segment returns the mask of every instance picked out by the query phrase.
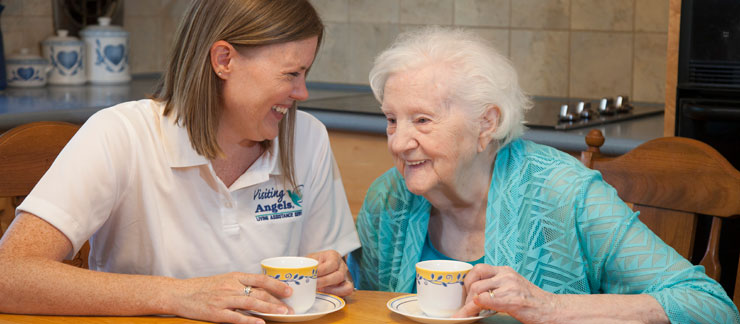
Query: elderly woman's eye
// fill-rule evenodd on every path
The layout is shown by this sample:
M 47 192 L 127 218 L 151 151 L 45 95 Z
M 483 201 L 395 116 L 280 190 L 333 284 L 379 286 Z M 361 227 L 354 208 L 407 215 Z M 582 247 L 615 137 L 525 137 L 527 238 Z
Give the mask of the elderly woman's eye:
M 427 118 L 423 117 L 419 117 L 421 118 L 417 118 L 416 121 L 418 123 L 424 124 L 430 122 L 431 120 Z
M 394 125 L 396 124 L 396 120 L 395 118 L 387 117 L 387 121 L 388 125 Z

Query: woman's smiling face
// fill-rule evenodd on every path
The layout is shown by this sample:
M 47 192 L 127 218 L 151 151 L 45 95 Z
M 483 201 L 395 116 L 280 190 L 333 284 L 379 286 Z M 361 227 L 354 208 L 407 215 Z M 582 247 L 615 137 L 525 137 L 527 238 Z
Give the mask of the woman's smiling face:
M 274 139 L 279 134 L 279 122 L 294 102 L 308 99 L 308 93 L 305 83 L 306 72 L 313 62 L 317 44 L 317 36 L 308 39 L 263 46 L 242 50 L 243 54 L 237 53 L 232 62 L 232 70 L 224 82 L 223 92 L 224 110 L 221 119 L 221 126 L 245 140 L 256 142 Z
M 470 115 L 470 110 L 453 100 L 447 82 L 450 73 L 445 69 L 431 65 L 418 70 L 408 70 L 392 74 L 385 84 L 382 109 L 388 121 L 387 128 L 388 146 L 397 168 L 404 177 L 408 189 L 414 194 L 425 195 L 433 191 L 443 192 L 464 186 L 463 179 L 469 178 L 465 170 L 473 161 L 477 153 L 476 149 L 479 129 L 474 123 L 475 117 Z

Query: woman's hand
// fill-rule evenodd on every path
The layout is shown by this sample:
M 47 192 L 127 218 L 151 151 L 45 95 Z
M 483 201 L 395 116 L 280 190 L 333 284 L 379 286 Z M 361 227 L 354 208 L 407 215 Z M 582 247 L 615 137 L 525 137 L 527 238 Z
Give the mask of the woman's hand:
M 319 291 L 343 297 L 352 293 L 354 289 L 354 285 L 349 279 L 348 268 L 341 255 L 337 252 L 333 250 L 326 250 L 306 255 L 319 261 L 318 268 L 318 280 L 317 287 Z
M 263 319 L 246 315 L 235 310 L 252 310 L 263 313 L 289 314 L 293 310 L 278 299 L 288 297 L 292 294 L 292 290 L 287 284 L 264 275 L 250 274 L 235 272 L 216 276 L 195 278 L 183 280 L 172 296 L 175 300 L 170 303 L 175 306 L 169 313 L 183 317 L 218 322 L 264 324 Z M 252 286 L 248 296 L 244 293 L 247 286 Z
M 500 267 L 483 264 L 478 264 L 468 273 L 464 281 L 467 294 L 465 305 L 452 317 L 465 317 L 476 316 L 483 309 L 505 312 L 524 323 L 537 323 L 544 322 L 556 309 L 555 303 L 557 299 L 556 295 L 545 291 L 534 285 L 508 266 Z

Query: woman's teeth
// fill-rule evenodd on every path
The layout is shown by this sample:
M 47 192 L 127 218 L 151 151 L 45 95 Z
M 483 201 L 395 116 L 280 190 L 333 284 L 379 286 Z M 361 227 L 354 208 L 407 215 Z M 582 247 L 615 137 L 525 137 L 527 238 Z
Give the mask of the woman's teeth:
M 419 161 L 411 162 L 413 161 L 407 161 L 407 165 L 414 166 L 419 165 L 425 162 L 425 160 L 423 160 Z
M 282 107 L 277 105 L 273 105 L 275 106 L 272 106 L 272 110 L 274 110 L 280 113 L 285 114 L 288 112 L 288 108 Z

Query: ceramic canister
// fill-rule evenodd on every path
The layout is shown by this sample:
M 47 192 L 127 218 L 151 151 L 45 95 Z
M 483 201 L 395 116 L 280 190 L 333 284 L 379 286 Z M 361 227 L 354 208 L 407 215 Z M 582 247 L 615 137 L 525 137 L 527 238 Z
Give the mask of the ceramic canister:
M 129 69 L 129 33 L 118 26 L 110 25 L 110 17 L 100 17 L 98 20 L 99 25 L 88 26 L 79 33 L 86 44 L 85 66 L 87 77 L 90 83 L 99 84 L 124 83 L 131 80 Z
M 52 67 L 48 80 L 50 84 L 67 85 L 75 85 L 82 84 L 86 82 L 85 68 L 84 64 L 85 48 L 84 43 L 80 40 L 74 37 L 67 36 L 67 30 L 58 30 L 57 35 L 48 38 L 42 42 L 43 52 L 43 56 L 48 59 Z
M 47 61 L 41 57 L 30 53 L 29 49 L 23 47 L 19 54 L 11 55 L 6 61 L 8 86 L 17 87 L 40 87 L 46 85 L 48 72 L 51 68 Z

